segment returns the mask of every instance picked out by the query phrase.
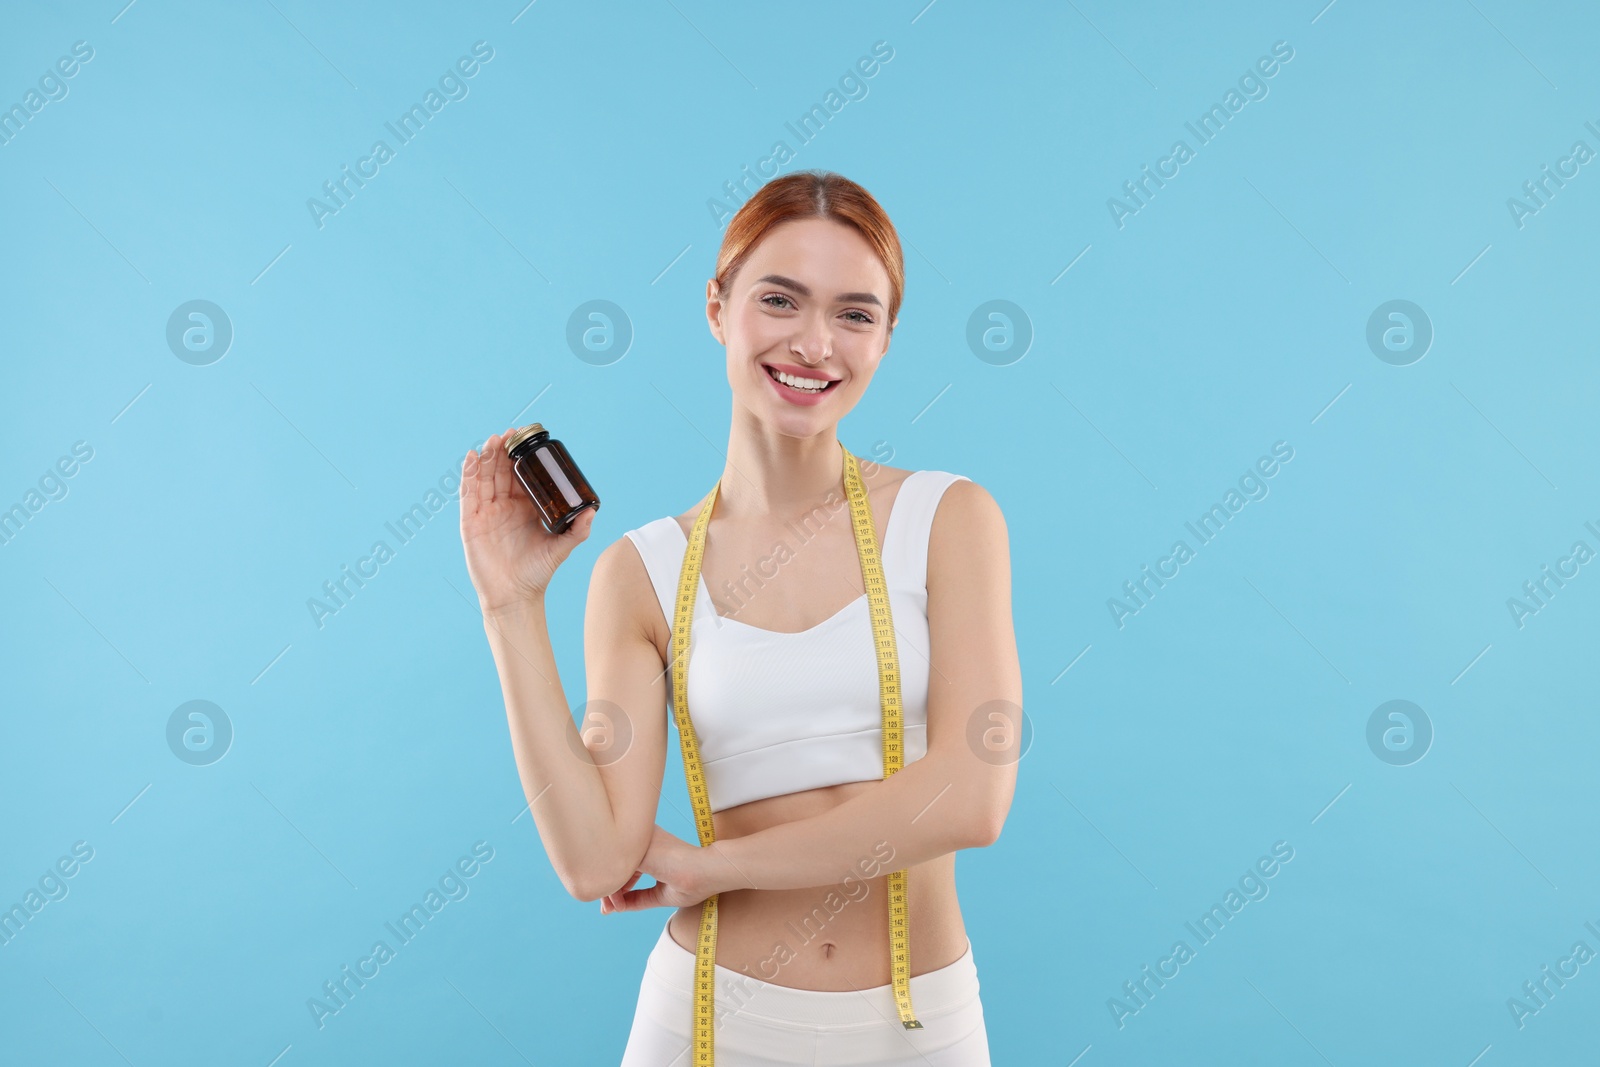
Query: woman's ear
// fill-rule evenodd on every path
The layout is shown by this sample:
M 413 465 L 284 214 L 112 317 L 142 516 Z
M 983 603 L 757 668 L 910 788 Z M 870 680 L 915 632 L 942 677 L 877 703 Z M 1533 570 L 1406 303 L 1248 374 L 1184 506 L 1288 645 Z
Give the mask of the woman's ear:
M 723 332 L 721 316 L 723 306 L 718 291 L 717 281 L 713 278 L 708 280 L 706 292 L 707 306 L 706 312 L 710 331 L 718 343 L 726 347 L 726 342 Z

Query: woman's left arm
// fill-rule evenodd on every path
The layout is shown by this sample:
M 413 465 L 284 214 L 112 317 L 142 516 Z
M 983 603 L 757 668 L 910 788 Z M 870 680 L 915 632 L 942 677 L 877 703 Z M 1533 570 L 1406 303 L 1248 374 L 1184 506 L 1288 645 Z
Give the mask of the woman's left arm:
M 960 849 L 985 846 L 997 839 L 1011 803 L 1023 738 L 1021 676 L 1012 618 L 1010 560 L 1006 525 L 999 506 L 985 489 L 971 481 L 955 481 L 943 493 L 929 535 L 927 581 L 930 652 L 926 755 L 902 768 L 878 785 L 823 813 L 740 837 L 717 841 L 702 853 L 696 888 L 710 894 L 735 888 L 784 889 L 836 884 L 846 875 L 864 876 L 863 864 L 887 871 L 909 867 Z

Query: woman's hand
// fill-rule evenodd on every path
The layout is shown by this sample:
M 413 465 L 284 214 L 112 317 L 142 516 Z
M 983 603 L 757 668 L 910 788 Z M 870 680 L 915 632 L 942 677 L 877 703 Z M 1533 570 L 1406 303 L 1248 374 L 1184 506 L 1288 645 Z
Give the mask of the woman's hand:
M 461 485 L 461 533 L 469 573 L 486 614 L 511 608 L 542 597 L 559 565 L 588 537 L 597 508 L 586 509 L 561 535 L 552 535 L 543 527 L 537 507 L 515 475 L 502 443 L 512 430 L 490 436 L 481 453 L 470 449 L 463 461 Z
M 601 899 L 601 914 L 657 907 L 684 907 L 699 904 L 717 891 L 709 877 L 722 865 L 713 848 L 702 848 L 679 839 L 657 825 L 640 869 L 618 890 Z M 657 884 L 641 889 L 632 888 L 642 875 L 647 873 L 654 877 Z

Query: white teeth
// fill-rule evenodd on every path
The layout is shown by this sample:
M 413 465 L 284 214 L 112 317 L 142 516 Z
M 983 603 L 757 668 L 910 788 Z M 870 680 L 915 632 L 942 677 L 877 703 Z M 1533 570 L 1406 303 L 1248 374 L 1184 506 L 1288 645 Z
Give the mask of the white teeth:
M 819 392 L 830 384 L 828 380 L 818 380 L 796 377 L 777 370 L 773 368 L 768 368 L 769 373 L 785 384 L 804 391 Z

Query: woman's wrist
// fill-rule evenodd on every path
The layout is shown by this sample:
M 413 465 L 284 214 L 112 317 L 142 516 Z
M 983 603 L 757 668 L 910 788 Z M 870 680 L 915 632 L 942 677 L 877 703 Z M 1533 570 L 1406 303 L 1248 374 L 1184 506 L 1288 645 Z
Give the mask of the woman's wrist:
M 705 896 L 732 890 L 757 888 L 740 868 L 732 852 L 728 847 L 735 838 L 729 841 L 714 841 L 705 850 L 706 865 L 703 874 Z
M 534 613 L 543 611 L 545 603 L 543 590 L 536 593 L 527 594 L 512 600 L 490 605 L 480 600 L 480 611 L 486 623 L 512 621 L 527 617 Z

